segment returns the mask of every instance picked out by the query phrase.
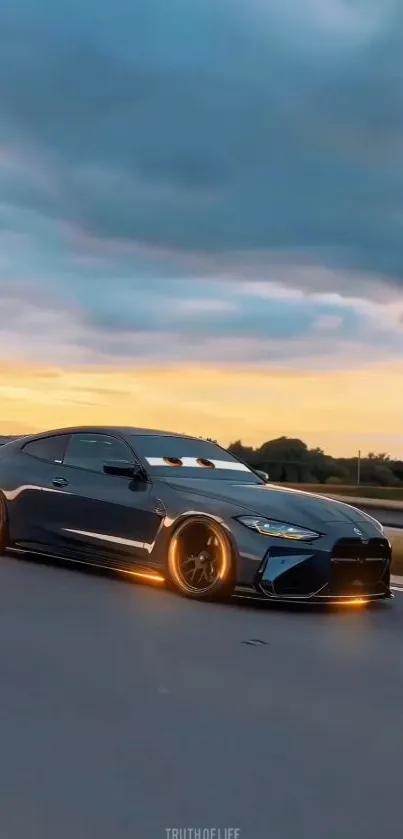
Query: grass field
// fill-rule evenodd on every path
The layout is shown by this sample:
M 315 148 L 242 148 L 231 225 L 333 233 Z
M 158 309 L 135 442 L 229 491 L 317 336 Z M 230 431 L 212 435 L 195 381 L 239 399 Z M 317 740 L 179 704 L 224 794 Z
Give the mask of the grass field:
M 315 492 L 324 495 L 339 495 L 353 497 L 381 499 L 393 501 L 403 501 L 403 487 L 394 488 L 388 487 L 370 486 L 360 485 L 361 486 L 352 485 L 308 484 L 298 483 L 300 484 L 285 483 L 280 486 L 287 486 L 294 489 L 298 489 L 309 492 Z

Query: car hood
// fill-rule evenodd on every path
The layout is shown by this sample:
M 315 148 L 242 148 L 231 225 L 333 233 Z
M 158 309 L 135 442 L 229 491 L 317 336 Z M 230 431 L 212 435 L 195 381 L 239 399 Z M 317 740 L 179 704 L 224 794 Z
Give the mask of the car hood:
M 201 496 L 211 501 L 224 502 L 252 513 L 301 526 L 310 527 L 339 522 L 368 522 L 372 520 L 370 516 L 355 508 L 327 497 L 273 485 L 265 485 L 243 484 L 239 482 L 202 479 L 178 479 L 166 481 L 172 489 L 180 491 L 183 496 L 189 499 Z

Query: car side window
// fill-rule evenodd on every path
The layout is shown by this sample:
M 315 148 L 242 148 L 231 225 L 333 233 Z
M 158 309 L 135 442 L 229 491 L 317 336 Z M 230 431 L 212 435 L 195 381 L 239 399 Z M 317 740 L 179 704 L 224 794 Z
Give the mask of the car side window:
M 70 435 L 55 435 L 34 440 L 24 445 L 22 449 L 23 453 L 44 461 L 51 463 L 61 464 L 65 453 L 66 447 L 70 438 Z
M 72 466 L 102 473 L 104 462 L 111 461 L 132 462 L 133 460 L 130 450 L 125 443 L 107 435 L 85 433 L 81 434 L 76 433 L 71 436 L 66 452 L 63 463 L 66 466 Z

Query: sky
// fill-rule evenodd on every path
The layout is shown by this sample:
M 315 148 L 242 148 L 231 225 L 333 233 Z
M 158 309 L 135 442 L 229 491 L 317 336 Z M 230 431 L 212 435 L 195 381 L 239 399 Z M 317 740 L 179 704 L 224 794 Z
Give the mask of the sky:
M 254 444 L 286 433 L 338 455 L 374 450 L 403 456 L 403 7 L 400 0 L 159 0 L 35 0 L 1 0 L 0 21 L 0 433 L 22 433 L 78 423 L 106 423 L 144 425 Z

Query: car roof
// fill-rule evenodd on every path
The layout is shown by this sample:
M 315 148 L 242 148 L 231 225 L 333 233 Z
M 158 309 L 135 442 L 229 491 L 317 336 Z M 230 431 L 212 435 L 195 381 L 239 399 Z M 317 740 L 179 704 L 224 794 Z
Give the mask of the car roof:
M 64 434 L 83 433 L 116 434 L 124 438 L 135 436 L 157 436 L 180 437 L 191 439 L 200 439 L 193 436 L 178 432 L 165 431 L 161 430 L 122 426 L 100 426 L 92 425 L 90 426 L 78 426 L 53 429 L 20 438 L 25 444 L 30 441 L 38 440 L 46 437 Z

